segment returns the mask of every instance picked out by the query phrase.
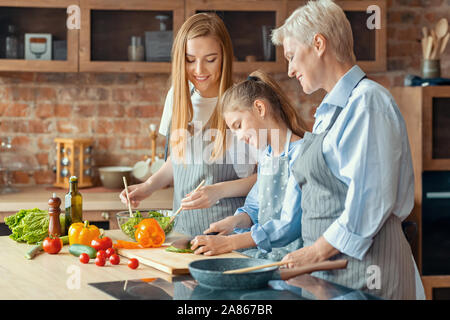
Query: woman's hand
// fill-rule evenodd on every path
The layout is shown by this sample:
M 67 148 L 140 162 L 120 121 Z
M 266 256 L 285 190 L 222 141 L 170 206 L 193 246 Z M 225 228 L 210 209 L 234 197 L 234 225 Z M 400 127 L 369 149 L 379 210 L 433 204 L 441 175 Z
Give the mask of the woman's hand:
M 131 205 L 133 208 L 137 208 L 142 200 L 143 200 L 148 197 L 152 194 L 150 187 L 150 184 L 146 182 L 143 183 L 129 186 L 128 187 L 128 191 Z M 126 194 L 126 190 L 124 189 L 120 194 L 120 196 L 121 202 L 127 205 L 128 203 Z
M 198 209 L 209 208 L 216 204 L 221 198 L 221 191 L 219 186 L 215 185 L 208 185 L 202 187 L 198 190 L 196 192 L 192 192 L 186 195 L 186 197 L 181 200 L 181 205 L 184 210 L 189 210 Z
M 238 219 L 234 216 L 230 216 L 218 221 L 210 224 L 209 228 L 204 231 L 203 233 L 205 234 L 214 232 L 218 232 L 218 235 L 227 235 L 231 233 L 232 233 L 238 222 Z
M 289 261 L 291 262 L 286 265 L 287 268 L 292 268 L 297 267 L 308 264 L 319 262 L 320 260 L 315 251 L 314 250 L 313 246 L 308 246 L 301 248 L 290 253 L 283 257 L 282 261 Z
M 339 251 L 330 244 L 327 241 L 322 235 L 311 246 L 306 246 L 290 253 L 283 257 L 282 261 L 293 261 L 286 265 L 289 269 L 297 266 L 319 262 L 326 260 L 340 253 Z
M 229 236 L 215 235 L 201 235 L 195 237 L 191 242 L 191 248 L 195 254 L 202 254 L 202 253 L 206 256 L 218 255 L 219 254 L 231 252 L 233 250 L 232 241 Z

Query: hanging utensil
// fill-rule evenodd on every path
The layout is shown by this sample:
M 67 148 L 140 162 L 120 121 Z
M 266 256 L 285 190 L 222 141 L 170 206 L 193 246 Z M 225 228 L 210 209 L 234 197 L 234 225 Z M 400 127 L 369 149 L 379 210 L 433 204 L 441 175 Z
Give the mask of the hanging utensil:
M 301 267 L 293 268 L 284 268 L 280 269 L 275 266 L 247 273 L 229 274 L 224 274 L 224 271 L 235 269 L 242 266 L 247 267 L 259 266 L 269 261 L 264 259 L 242 258 L 219 258 L 215 259 L 206 259 L 194 261 L 189 264 L 189 270 L 192 276 L 201 286 L 212 289 L 217 289 L 221 290 L 226 289 L 237 290 L 265 288 L 270 280 L 287 280 L 296 276 L 317 271 L 337 269 L 346 269 L 348 261 L 344 260 L 325 261 L 320 263 L 306 265 Z

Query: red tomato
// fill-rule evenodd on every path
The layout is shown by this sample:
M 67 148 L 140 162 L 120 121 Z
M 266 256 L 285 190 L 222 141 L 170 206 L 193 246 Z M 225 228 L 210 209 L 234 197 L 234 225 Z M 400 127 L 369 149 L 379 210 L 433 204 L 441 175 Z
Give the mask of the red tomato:
M 57 237 L 56 238 L 52 238 L 48 237 L 44 239 L 43 243 L 43 247 L 44 251 L 50 254 L 56 254 L 60 251 L 63 246 L 63 243 L 61 239 Z
M 95 263 L 97 266 L 101 266 L 101 267 L 105 265 L 106 261 L 106 258 L 98 257 L 95 259 Z
M 92 247 L 98 251 L 102 250 L 106 250 L 113 247 L 113 243 L 111 239 L 108 237 L 104 237 L 100 238 L 96 237 L 91 242 L 91 247 Z
M 90 263 L 89 262 L 90 258 L 88 254 L 86 253 L 81 253 L 79 257 L 80 262 L 84 264 Z
M 104 250 L 99 250 L 96 255 L 96 257 L 106 260 L 107 256 L 108 258 L 106 251 Z
M 116 254 L 112 254 L 109 258 L 110 263 L 113 265 L 118 265 L 120 262 L 120 257 Z
M 137 259 L 133 258 L 129 259 L 128 263 L 128 267 L 132 269 L 136 269 L 139 265 L 139 261 Z
M 108 248 L 107 250 L 106 248 L 106 253 L 108 258 L 112 256 L 114 253 L 115 255 L 115 250 L 112 248 Z

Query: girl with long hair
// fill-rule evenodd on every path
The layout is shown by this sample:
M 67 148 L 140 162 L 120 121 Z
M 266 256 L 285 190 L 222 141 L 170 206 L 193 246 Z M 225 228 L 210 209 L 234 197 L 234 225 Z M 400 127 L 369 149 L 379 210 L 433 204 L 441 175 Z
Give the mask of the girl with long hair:
M 230 37 L 223 22 L 217 15 L 208 13 L 198 13 L 187 19 L 178 32 L 172 46 L 172 86 L 167 95 L 159 132 L 166 136 L 170 136 L 170 155 L 163 166 L 145 182 L 129 187 L 129 195 L 132 206 L 137 207 L 141 201 L 157 190 L 173 184 L 174 188 L 173 210 L 177 210 L 181 205 L 185 211 L 175 218 L 175 231 L 192 236 L 199 234 L 212 223 L 234 213 L 237 208 L 243 205 L 246 196 L 256 180 L 255 169 L 256 160 L 248 159 L 247 163 L 237 163 L 237 154 L 227 147 L 222 159 L 211 162 L 208 157 L 199 157 L 208 146 L 205 134 L 210 130 L 217 130 L 224 121 L 216 106 L 226 89 L 232 85 L 232 71 L 233 51 Z M 205 179 L 205 185 L 195 192 L 191 192 Z M 125 189 L 120 196 L 122 202 L 127 203 Z M 248 152 L 248 148 L 239 148 Z M 229 161 L 222 161 L 225 157 Z
M 219 232 L 216 236 L 201 235 L 192 240 L 192 248 L 197 254 L 214 255 L 236 250 L 253 257 L 280 260 L 288 253 L 302 247 L 301 232 L 301 193 L 298 184 L 291 174 L 290 167 L 299 154 L 306 126 L 289 100 L 275 81 L 262 71 L 255 71 L 244 81 L 228 89 L 222 97 L 219 108 L 229 128 L 239 139 L 259 149 L 265 149 L 259 160 L 257 181 L 248 195 L 245 204 L 237 210 L 234 215 L 212 224 L 204 233 Z M 220 154 L 221 144 L 217 142 L 216 155 Z

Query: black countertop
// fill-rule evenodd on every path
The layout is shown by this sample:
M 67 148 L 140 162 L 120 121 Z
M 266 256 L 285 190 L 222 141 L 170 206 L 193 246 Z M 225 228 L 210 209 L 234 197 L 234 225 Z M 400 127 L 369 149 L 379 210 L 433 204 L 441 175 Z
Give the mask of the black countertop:
M 173 277 L 171 282 L 159 278 L 141 279 L 122 281 L 91 283 L 88 284 L 120 300 L 373 300 L 379 298 L 362 291 L 352 289 L 309 275 L 302 275 L 287 281 L 276 280 L 270 281 L 267 288 L 252 290 L 213 290 L 197 285 L 197 282 L 190 276 L 181 276 Z

